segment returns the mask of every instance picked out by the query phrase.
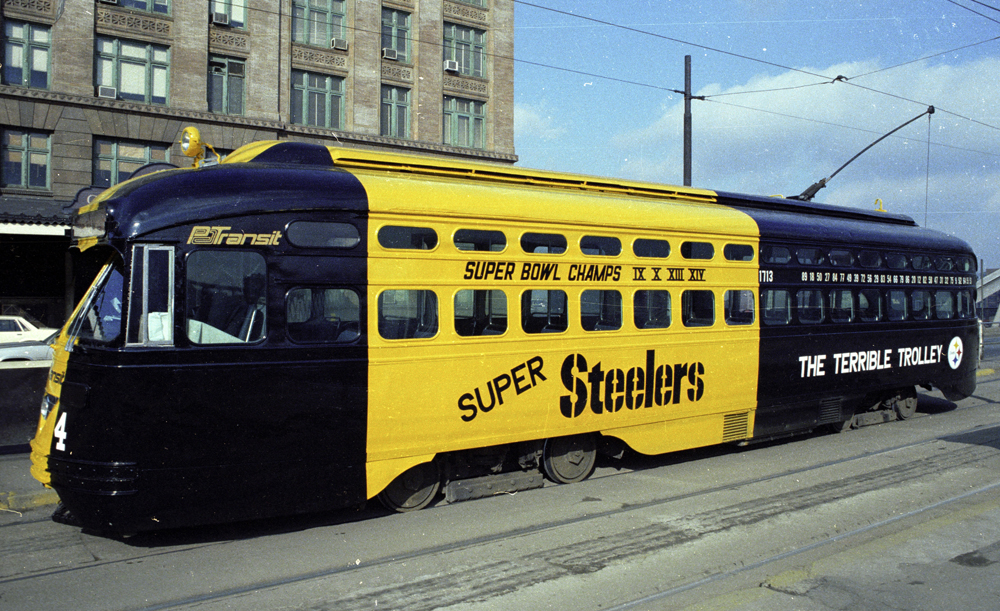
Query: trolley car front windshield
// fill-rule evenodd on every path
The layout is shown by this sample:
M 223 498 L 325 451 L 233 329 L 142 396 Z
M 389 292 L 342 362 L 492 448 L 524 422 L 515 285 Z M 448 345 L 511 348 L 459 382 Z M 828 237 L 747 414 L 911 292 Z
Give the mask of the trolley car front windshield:
M 104 267 L 85 298 L 82 305 L 77 311 L 69 327 L 69 340 L 66 348 L 71 349 L 77 339 L 104 344 L 113 343 L 121 333 L 123 282 L 123 275 L 117 264 L 109 263 Z

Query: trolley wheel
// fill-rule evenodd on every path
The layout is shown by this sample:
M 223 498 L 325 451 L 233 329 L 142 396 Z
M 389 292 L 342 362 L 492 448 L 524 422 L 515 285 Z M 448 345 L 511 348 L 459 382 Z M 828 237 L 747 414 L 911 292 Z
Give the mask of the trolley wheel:
M 854 421 L 853 415 L 851 417 L 841 422 L 831 423 L 826 425 L 828 430 L 833 433 L 837 434 L 844 433 L 848 431 L 853 427 Z
M 900 420 L 905 420 L 913 417 L 916 412 L 918 401 L 917 394 L 915 388 L 909 388 L 901 391 L 893 400 L 893 408 Z
M 596 440 L 593 434 L 583 434 L 568 437 L 552 438 L 545 441 L 543 452 L 543 466 L 545 474 L 553 481 L 559 483 L 572 483 L 584 480 L 593 472 L 596 462 Z
M 406 512 L 419 510 L 430 504 L 439 492 L 441 483 L 439 469 L 437 463 L 433 461 L 412 467 L 394 479 L 378 496 L 379 501 L 388 509 L 397 512 Z

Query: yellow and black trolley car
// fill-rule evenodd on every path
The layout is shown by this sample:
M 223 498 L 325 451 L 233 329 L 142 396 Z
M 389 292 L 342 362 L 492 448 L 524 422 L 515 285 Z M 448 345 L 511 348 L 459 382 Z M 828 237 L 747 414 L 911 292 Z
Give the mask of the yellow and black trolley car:
M 32 451 L 33 475 L 60 494 L 56 519 L 101 530 L 133 531 L 350 506 L 376 497 L 395 510 L 420 509 L 445 489 L 452 500 L 472 494 L 467 483 L 511 473 L 525 486 L 581 480 L 591 474 L 597 450 L 627 447 L 648 454 L 783 435 L 827 425 L 846 427 L 875 405 L 912 416 L 917 386 L 936 387 L 955 398 L 974 392 L 978 334 L 973 305 L 975 258 L 967 243 L 917 226 L 909 217 L 758 197 L 283 142 L 264 142 L 243 147 L 218 166 L 155 172 L 112 187 L 76 216 L 75 244 L 108 260 L 58 339 Z

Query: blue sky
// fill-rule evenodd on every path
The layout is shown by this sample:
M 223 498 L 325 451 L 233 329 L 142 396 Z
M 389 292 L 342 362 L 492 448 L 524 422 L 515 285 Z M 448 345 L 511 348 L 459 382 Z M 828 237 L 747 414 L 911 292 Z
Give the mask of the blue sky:
M 795 195 L 833 172 L 875 139 L 935 105 L 935 115 L 921 118 L 871 149 L 834 177 L 814 201 L 872 210 L 878 197 L 887 210 L 912 216 L 918 223 L 966 239 L 989 268 L 1000 267 L 1000 9 L 1000 0 L 886 0 L 882 1 L 806 0 L 534 0 L 515 4 L 515 148 L 523 167 L 682 184 L 683 96 L 670 91 L 684 89 L 684 55 L 692 55 L 694 93 L 708 98 L 693 101 L 693 184 L 698 187 L 770 195 Z

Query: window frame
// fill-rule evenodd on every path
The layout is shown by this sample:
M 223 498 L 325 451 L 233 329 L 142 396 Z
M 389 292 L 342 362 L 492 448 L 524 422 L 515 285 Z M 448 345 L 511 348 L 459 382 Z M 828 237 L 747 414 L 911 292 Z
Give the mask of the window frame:
M 284 311 L 287 337 L 292 343 L 313 345 L 322 344 L 349 344 L 358 341 L 362 334 L 361 298 L 359 292 L 354 287 L 308 285 L 291 288 L 285 294 Z M 329 298 L 330 292 L 339 292 L 344 295 L 353 295 L 352 311 L 346 312 L 352 316 L 337 316 L 336 321 L 328 316 L 327 307 L 330 303 Z M 291 311 L 299 292 L 309 291 L 309 317 L 303 321 L 296 320 Z M 318 324 L 308 328 L 304 326 L 317 320 L 317 313 L 312 309 L 318 303 L 314 292 L 320 292 L 324 311 L 319 313 Z M 326 336 L 324 327 L 334 327 L 336 336 Z
M 484 149 L 487 141 L 486 133 L 487 125 L 486 102 L 469 98 L 445 95 L 443 106 L 442 139 L 445 145 L 463 148 Z M 463 110 L 463 105 L 467 105 L 467 109 Z M 463 120 L 467 121 L 464 126 Z
M 184 325 L 184 337 L 189 344 L 203 349 L 218 346 L 243 346 L 260 344 L 267 340 L 269 331 L 267 322 L 269 305 L 268 292 L 268 274 L 266 257 L 260 252 L 254 250 L 232 249 L 199 249 L 187 253 L 184 262 L 184 288 L 185 292 Z M 192 315 L 192 308 L 202 304 L 196 300 L 197 293 L 191 286 L 198 281 L 193 280 L 193 262 L 203 256 L 214 257 L 226 257 L 245 256 L 248 264 L 252 262 L 252 266 L 260 269 L 260 295 L 256 303 L 252 304 L 247 301 L 247 279 L 256 277 L 258 273 L 245 274 L 249 266 L 242 265 L 244 271 L 240 288 L 240 296 L 246 303 L 246 310 L 242 316 L 241 329 L 237 332 L 242 334 L 245 326 L 247 335 L 246 339 L 232 334 L 226 329 L 220 328 Z M 233 266 L 220 265 L 218 261 L 205 267 L 209 269 L 226 269 L 232 271 Z M 254 325 L 259 320 L 260 328 L 254 334 Z M 192 322 L 198 322 L 202 327 L 193 327 Z M 203 341 L 208 328 L 207 341 Z M 232 320 L 230 311 L 227 319 Z M 192 339 L 196 333 L 199 339 Z M 231 337 L 234 341 L 227 341 Z
M 716 325 L 716 312 L 715 295 L 713 291 L 705 289 L 689 289 L 683 291 L 681 295 L 681 317 L 683 326 L 689 328 L 707 328 Z M 704 306 L 711 305 L 711 316 L 706 318 Z M 712 298 L 707 302 L 696 303 L 708 298 Z
M 131 276 L 128 289 L 129 301 L 126 345 L 174 346 L 175 303 L 175 247 L 166 245 L 154 244 L 134 244 L 132 250 Z M 150 267 L 151 253 L 166 253 L 166 278 L 157 278 L 166 290 L 166 311 L 150 310 L 150 299 L 151 287 Z M 154 318 L 155 313 L 163 316 Z
M 509 314 L 507 294 L 502 289 L 461 289 L 455 292 L 453 300 L 453 323 L 456 334 L 461 337 L 499 336 L 505 335 L 509 327 Z M 467 329 L 459 324 L 460 320 L 472 320 L 472 329 Z
M 244 116 L 246 111 L 246 60 L 222 55 L 211 54 L 208 59 L 208 73 L 207 94 L 208 108 L 209 112 L 234 116 Z M 221 101 L 221 108 L 215 108 L 213 103 L 214 75 L 220 75 L 222 84 Z M 237 78 L 239 82 L 239 110 L 235 111 L 231 108 L 232 98 L 232 88 Z M 238 66 L 240 74 L 233 74 L 233 65 Z M 221 65 L 223 72 L 215 72 L 214 68 Z
M 130 9 L 144 12 L 156 15 L 162 15 L 169 16 L 171 12 L 170 0 L 118 0 L 119 6 Z
M 745 289 L 731 289 L 725 291 L 723 296 L 724 310 L 724 320 L 728 326 L 748 326 L 753 325 L 756 319 L 756 301 L 754 291 Z M 738 297 L 741 303 L 749 297 L 750 306 L 750 310 L 740 310 L 734 314 L 732 305 Z
M 120 178 L 120 164 L 125 163 L 133 163 L 138 164 L 136 170 L 147 164 L 155 162 L 170 162 L 170 145 L 165 145 L 100 138 L 94 138 L 93 145 L 92 182 L 93 186 L 101 186 L 108 187 L 116 185 L 131 177 L 135 170 L 129 172 L 126 178 Z M 144 157 L 123 157 L 119 153 L 121 146 L 132 146 L 143 147 L 145 155 Z M 108 184 L 104 184 L 98 180 L 98 165 L 104 161 L 111 161 L 111 168 Z M 100 153 L 100 147 L 103 142 L 112 145 L 112 152 L 110 156 Z M 152 154 L 155 151 L 163 152 L 163 158 L 154 158 Z
M 795 292 L 795 301 L 796 319 L 798 323 L 808 325 L 819 324 L 823 323 L 826 317 L 824 291 L 817 289 L 802 288 Z M 805 294 L 815 299 L 815 304 L 809 305 L 803 305 Z M 804 312 L 816 311 L 818 309 L 819 317 L 803 317 Z
M 46 25 L 11 19 L 4 19 L 4 55 L 2 75 L 2 84 L 48 90 L 51 85 L 52 43 L 51 27 Z M 40 85 L 34 82 L 35 52 L 44 53 L 45 68 L 44 73 L 44 84 Z M 19 48 L 21 52 L 21 62 L 14 62 L 11 58 L 13 48 Z M 24 34 L 19 38 L 14 36 L 12 29 L 19 26 L 23 27 Z M 13 73 L 15 69 L 21 71 L 21 77 L 18 82 L 12 82 Z M 37 40 L 36 35 L 44 32 L 46 40 Z
M 443 61 L 457 61 L 459 75 L 481 78 L 487 78 L 486 63 L 487 31 L 474 27 L 446 21 L 443 25 Z
M 381 13 L 381 48 L 396 51 L 396 61 L 409 63 L 410 59 L 411 12 L 383 6 Z
M 621 291 L 614 289 L 586 289 L 581 292 L 579 303 L 581 327 L 586 332 L 617 331 L 622 328 L 624 315 L 623 299 Z M 593 323 L 588 322 L 593 317 Z
M 114 87 L 117 93 L 116 99 L 166 107 L 170 102 L 170 66 L 171 60 L 170 47 L 149 42 L 117 37 L 98 35 L 95 39 L 95 67 L 94 71 L 95 87 Z M 125 93 L 122 88 L 123 76 L 122 65 L 141 66 L 143 71 L 143 90 L 142 99 L 138 99 L 139 94 Z M 144 49 L 144 58 L 129 55 L 122 50 L 125 45 L 137 49 Z M 163 96 L 156 96 L 157 78 L 162 72 Z M 110 75 L 104 73 L 104 62 L 110 62 Z M 101 46 L 110 42 L 111 50 L 106 52 Z M 163 53 L 164 59 L 157 59 L 157 53 Z
M 292 71 L 290 100 L 291 104 L 290 120 L 291 124 L 338 130 L 344 129 L 344 122 L 346 91 L 344 77 L 315 72 L 293 69 Z M 318 106 L 313 109 L 312 102 L 320 97 L 323 99 L 324 119 L 322 123 L 317 122 Z M 324 79 L 325 85 L 314 85 L 312 79 Z M 336 109 L 333 108 L 336 101 Z
M 633 325 L 640 330 L 669 329 L 672 323 L 672 297 L 670 291 L 665 289 L 640 289 L 633 292 Z M 651 304 L 654 298 L 661 301 L 657 304 Z
M 407 140 L 411 139 L 411 88 L 382 84 L 381 88 L 380 111 L 380 136 Z
M 293 43 L 329 48 L 332 38 L 345 39 L 346 5 L 345 0 L 292 0 L 291 15 L 291 39 Z M 326 6 L 317 6 L 322 1 Z
M 0 161 L 3 165 L 3 170 L 0 174 L 0 183 L 6 188 L 18 188 L 36 191 L 51 191 L 51 134 L 35 131 L 15 129 L 3 129 L 0 135 Z M 44 186 L 37 186 L 32 184 L 32 160 L 34 156 L 45 154 L 44 173 Z M 21 157 L 18 183 L 7 182 L 7 166 L 16 162 L 8 162 L 7 157 L 10 152 L 20 153 Z M 10 146 L 9 141 L 9 136 L 16 133 L 22 136 L 23 146 Z M 44 136 L 45 142 L 44 149 L 33 146 L 32 139 Z
M 210 12 L 214 14 L 217 13 L 225 14 L 229 20 L 228 27 L 240 29 L 246 29 L 247 0 L 210 0 L 209 7 Z
M 393 341 L 413 339 L 429 339 L 437 336 L 440 332 L 440 306 L 438 296 L 433 290 L 425 289 L 411 289 L 401 288 L 382 290 L 377 297 L 377 329 L 379 337 L 387 341 Z M 413 308 L 416 316 L 405 317 L 405 321 L 416 321 L 411 330 L 408 323 L 401 329 L 405 332 L 400 336 L 391 337 L 386 333 L 387 305 L 408 309 Z M 407 303 L 402 305 L 396 303 L 397 296 L 405 294 Z M 393 299 L 393 304 L 387 304 L 386 300 L 391 295 Z

